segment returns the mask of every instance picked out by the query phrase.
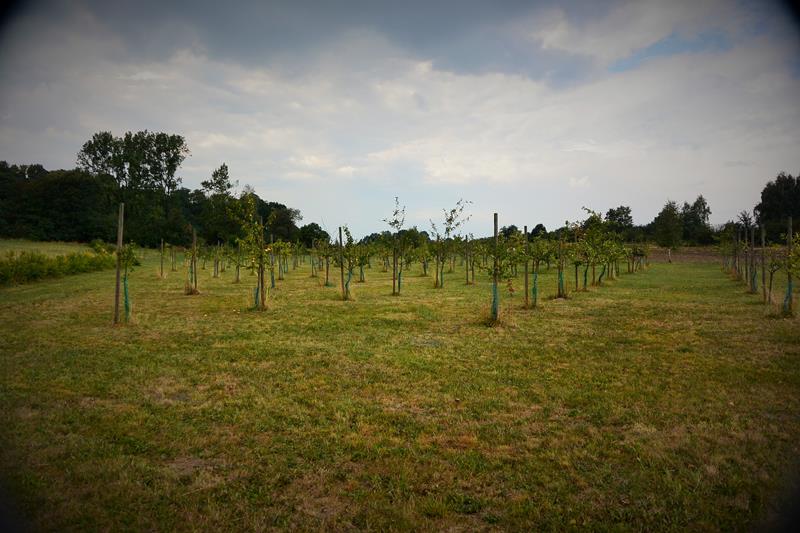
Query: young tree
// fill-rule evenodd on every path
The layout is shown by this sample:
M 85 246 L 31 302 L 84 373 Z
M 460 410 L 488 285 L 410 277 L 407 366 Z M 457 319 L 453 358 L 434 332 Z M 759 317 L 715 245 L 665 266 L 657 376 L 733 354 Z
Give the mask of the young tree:
M 243 199 L 245 203 L 244 216 L 242 223 L 242 231 L 243 237 L 238 240 L 239 246 L 257 273 L 257 285 L 255 289 L 255 308 L 259 310 L 266 310 L 267 291 L 265 285 L 265 270 L 270 250 L 267 246 L 265 240 L 266 227 L 261 216 L 257 215 L 255 201 L 252 195 L 245 195 Z
M 350 285 L 355 267 L 357 266 L 360 252 L 347 226 L 340 227 L 340 237 L 338 254 L 334 256 L 337 264 L 341 269 L 343 300 L 350 300 L 352 296 L 350 289 Z M 345 279 L 345 270 L 348 276 Z
M 327 287 L 333 286 L 330 280 L 329 274 L 330 272 L 330 265 L 335 255 L 336 249 L 331 243 L 329 239 L 321 239 L 316 242 L 315 246 L 320 257 L 324 259 L 325 277 L 324 286 Z
M 470 217 L 463 214 L 466 205 L 472 202 L 459 199 L 454 208 L 448 211 L 444 209 L 444 220 L 440 231 L 439 227 L 431 220 L 432 231 L 435 238 L 434 245 L 434 255 L 436 263 L 436 272 L 434 288 L 443 288 L 444 284 L 444 267 L 453 245 L 452 238 L 456 236 L 456 232 Z
M 123 277 L 122 275 L 123 286 L 125 321 L 129 323 L 131 314 L 131 303 L 129 293 L 128 277 L 129 273 L 133 271 L 134 267 L 140 265 L 140 263 L 136 255 L 136 247 L 135 243 L 131 242 L 123 247 L 120 256 L 120 260 L 123 270 Z
M 766 303 L 769 304 L 773 303 L 772 293 L 774 277 L 775 274 L 787 265 L 787 261 L 786 252 L 783 246 L 777 245 L 772 245 L 766 252 L 766 258 L 765 265 L 761 268 L 765 268 L 768 274 L 768 282 L 766 294 Z
M 402 229 L 405 219 L 405 205 L 401 208 L 399 202 L 399 198 L 395 196 L 395 206 L 391 217 L 383 220 L 394 230 L 392 248 L 392 280 L 393 284 L 392 291 L 392 295 L 399 295 L 400 291 L 398 285 L 398 257 L 401 255 L 399 237 L 399 233 Z
M 195 229 L 191 227 L 192 237 L 192 245 L 188 252 L 188 258 L 186 253 L 184 258 L 188 260 L 188 279 L 185 285 L 185 295 L 194 295 L 199 294 L 198 287 L 198 283 L 197 260 L 199 255 L 197 241 L 197 233 Z

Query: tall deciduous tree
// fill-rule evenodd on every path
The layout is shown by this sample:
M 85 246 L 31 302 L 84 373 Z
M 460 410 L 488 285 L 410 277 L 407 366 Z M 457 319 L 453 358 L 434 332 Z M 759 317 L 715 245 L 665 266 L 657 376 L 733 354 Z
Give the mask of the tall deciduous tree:
M 668 201 L 654 220 L 654 230 L 657 243 L 668 250 L 668 259 L 671 263 L 671 252 L 677 248 L 681 243 L 683 231 L 683 224 L 677 204 L 673 201 Z
M 633 220 L 630 207 L 626 206 L 620 206 L 608 210 L 605 216 L 605 220 L 608 224 L 610 230 L 627 237 L 627 235 L 633 228 Z
M 691 204 L 684 202 L 681 212 L 681 216 L 683 223 L 683 239 L 692 244 L 711 244 L 713 241 L 712 229 L 709 225 L 709 217 L 712 211 L 704 197 L 701 195 Z
M 765 224 L 768 238 L 773 242 L 778 241 L 781 234 L 785 232 L 787 217 L 792 216 L 795 225 L 800 224 L 800 176 L 796 177 L 781 171 L 775 179 L 767 183 L 761 193 L 761 200 L 754 208 L 758 223 Z
M 301 243 L 308 248 L 313 248 L 315 241 L 321 241 L 330 242 L 330 235 L 316 223 L 312 222 L 299 228 L 298 237 Z

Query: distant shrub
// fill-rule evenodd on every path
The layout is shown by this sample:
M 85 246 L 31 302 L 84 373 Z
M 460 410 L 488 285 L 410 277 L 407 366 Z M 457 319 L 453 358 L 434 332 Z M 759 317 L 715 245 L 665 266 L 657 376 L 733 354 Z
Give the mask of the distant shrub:
M 48 256 L 38 252 L 15 252 L 11 251 L 0 257 L 0 285 L 20 284 L 44 279 L 95 271 L 111 268 L 115 266 L 114 256 L 104 251 L 98 253 L 84 252 L 55 256 Z
M 94 239 L 89 243 L 89 247 L 96 253 L 106 253 L 110 254 L 115 252 L 115 246 L 100 239 Z

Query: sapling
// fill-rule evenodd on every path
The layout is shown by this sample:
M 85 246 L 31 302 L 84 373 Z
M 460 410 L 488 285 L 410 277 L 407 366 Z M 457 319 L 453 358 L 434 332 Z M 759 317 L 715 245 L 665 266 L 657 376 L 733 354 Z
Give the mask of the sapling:
M 394 232 L 392 236 L 392 295 L 399 295 L 398 278 L 398 258 L 401 253 L 400 249 L 400 238 L 399 233 L 404 225 L 405 217 L 405 206 L 400 207 L 399 198 L 395 196 L 395 206 L 391 216 L 383 220 L 391 227 Z
M 265 271 L 270 250 L 266 243 L 265 235 L 266 227 L 261 216 L 257 215 L 256 205 L 252 195 L 243 196 L 243 208 L 244 212 L 241 221 L 243 238 L 238 239 L 238 243 L 252 270 L 257 275 L 256 286 L 254 293 L 254 307 L 259 310 L 266 309 L 267 290 L 265 286 Z
M 428 268 L 432 254 L 430 246 L 427 241 L 423 241 L 420 245 L 416 250 L 416 255 L 419 261 L 422 268 L 421 276 L 428 277 Z
M 370 252 L 371 252 L 369 245 L 365 244 L 356 244 L 356 262 L 359 269 L 359 277 L 358 282 L 363 283 L 366 281 L 365 276 L 364 267 L 368 265 L 369 261 Z M 398 294 L 399 292 L 399 286 L 398 288 Z
M 128 274 L 133 271 L 134 267 L 140 264 L 136 255 L 136 247 L 135 243 L 131 242 L 123 247 L 120 256 L 120 260 L 123 270 L 122 283 L 123 281 L 123 295 L 125 318 L 126 323 L 130 321 L 131 311 L 131 303 L 129 295 Z
M 185 287 L 185 295 L 194 295 L 199 294 L 198 287 L 198 283 L 197 262 L 198 256 L 197 235 L 196 230 L 192 227 L 192 247 L 184 253 L 184 257 L 188 265 L 188 278 Z
M 330 265 L 334 255 L 334 248 L 328 240 L 319 240 L 315 243 L 320 256 L 324 261 L 325 277 L 324 286 L 327 287 L 333 286 L 330 280 Z
M 464 217 L 463 213 L 466 205 L 472 202 L 459 199 L 454 208 L 448 211 L 443 209 L 444 219 L 441 232 L 436 224 L 431 219 L 430 223 L 435 237 L 434 246 L 434 252 L 436 271 L 434 286 L 436 288 L 443 288 L 444 284 L 444 268 L 453 244 L 453 237 L 455 237 L 457 229 L 469 220 L 469 216 Z
M 225 256 L 235 268 L 235 274 L 233 283 L 240 283 L 240 268 L 246 264 L 242 252 L 241 243 L 237 242 L 236 248 L 228 247 L 224 249 Z
M 538 304 L 538 281 L 539 269 L 541 262 L 545 260 L 549 255 L 550 251 L 550 245 L 542 236 L 536 236 L 529 244 L 527 248 L 527 252 L 532 264 L 531 304 L 531 308 L 536 308 Z
M 526 248 L 524 238 L 518 231 L 507 236 L 499 235 L 497 229 L 499 223 L 496 212 L 494 216 L 494 237 L 492 243 L 488 249 L 491 264 L 484 268 L 492 278 L 491 323 L 499 321 L 499 293 L 498 286 L 499 282 L 505 282 L 508 292 L 512 297 L 515 290 L 513 285 L 514 273 L 514 266 L 524 258 Z
M 347 226 L 340 227 L 340 233 L 338 254 L 334 256 L 340 268 L 341 274 L 342 296 L 343 300 L 350 300 L 352 296 L 350 289 L 350 284 L 352 280 L 354 270 L 358 262 L 359 253 L 358 248 Z M 348 273 L 345 279 L 345 271 Z
M 781 246 L 772 244 L 766 252 L 766 260 L 765 267 L 768 273 L 768 283 L 766 295 L 766 303 L 769 304 L 773 303 L 772 294 L 773 282 L 775 273 L 779 271 L 786 266 L 787 262 L 786 253 L 785 249 Z

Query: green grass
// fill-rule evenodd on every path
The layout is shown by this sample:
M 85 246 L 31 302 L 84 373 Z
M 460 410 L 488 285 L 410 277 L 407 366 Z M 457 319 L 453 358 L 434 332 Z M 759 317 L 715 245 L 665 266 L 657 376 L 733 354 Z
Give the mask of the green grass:
M 46 242 L 32 241 L 20 239 L 0 239 L 0 256 L 10 251 L 19 252 L 38 252 L 47 255 L 53 256 L 79 252 L 85 252 L 90 250 L 89 246 L 81 243 L 67 242 Z
M 0 290 L 0 481 L 17 499 L 21 515 L 37 530 L 249 530 L 271 528 L 319 529 L 746 530 L 767 516 L 796 468 L 800 430 L 800 330 L 797 319 L 771 319 L 757 298 L 709 264 L 661 264 L 560 301 L 546 298 L 556 291 L 553 271 L 541 275 L 541 308 L 523 311 L 521 291 L 502 299 L 503 324 L 490 328 L 484 325 L 491 299 L 488 281 L 465 287 L 462 270 L 447 275 L 445 289 L 437 290 L 414 269 L 403 281 L 403 295 L 392 298 L 389 274 L 367 269 L 367 284 L 351 283 L 355 301 L 341 302 L 339 287 L 323 288 L 307 267 L 290 273 L 271 295 L 267 312 L 251 311 L 255 278 L 244 272 L 241 284 L 232 284 L 233 269 L 212 280 L 210 263 L 200 274 L 200 296 L 183 296 L 184 271 L 157 279 L 158 255 L 152 252 L 130 278 L 133 323 L 111 328 L 114 272 L 106 271 Z

